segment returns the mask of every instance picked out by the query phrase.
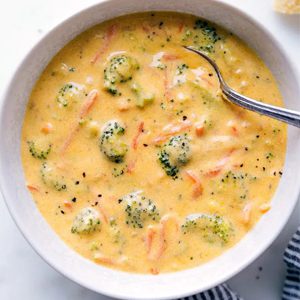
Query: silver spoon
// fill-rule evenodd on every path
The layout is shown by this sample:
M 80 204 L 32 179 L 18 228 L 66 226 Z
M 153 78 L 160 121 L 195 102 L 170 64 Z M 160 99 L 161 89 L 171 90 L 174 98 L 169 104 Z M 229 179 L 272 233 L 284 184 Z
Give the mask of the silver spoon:
M 291 110 L 263 103 L 240 94 L 232 89 L 226 84 L 218 67 L 214 61 L 204 53 L 200 51 L 196 50 L 190 46 L 183 46 L 184 48 L 197 54 L 201 56 L 209 62 L 213 67 L 217 74 L 222 92 L 226 99 L 231 102 L 242 107 L 260 114 L 265 115 L 284 122 L 297 127 L 300 128 L 300 112 Z

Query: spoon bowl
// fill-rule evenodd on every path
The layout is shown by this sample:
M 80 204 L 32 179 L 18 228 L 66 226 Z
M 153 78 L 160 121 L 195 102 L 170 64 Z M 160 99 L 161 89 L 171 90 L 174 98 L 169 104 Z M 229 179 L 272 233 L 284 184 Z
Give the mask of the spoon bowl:
M 220 87 L 224 98 L 230 102 L 249 110 L 256 112 L 260 114 L 265 115 L 289 124 L 294 126 L 300 128 L 300 112 L 287 109 L 264 103 L 253 99 L 243 95 L 234 90 L 227 85 L 223 77 L 219 68 L 215 62 L 207 55 L 204 52 L 197 50 L 190 46 L 183 46 L 184 48 L 197 54 L 201 56 L 211 64 L 216 73 L 220 83 Z

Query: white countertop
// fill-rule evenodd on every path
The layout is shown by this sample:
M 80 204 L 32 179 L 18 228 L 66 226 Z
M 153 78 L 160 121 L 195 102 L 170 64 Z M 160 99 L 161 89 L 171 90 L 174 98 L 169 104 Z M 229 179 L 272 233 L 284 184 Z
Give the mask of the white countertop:
M 0 195 L 0 239 L 1 243 L 0 256 L 0 299 L 18 300 L 22 299 L 27 300 L 61 300 L 66 299 L 107 300 L 108 298 L 95 293 L 80 286 L 67 279 L 47 265 L 34 251 L 24 239 L 13 222 Z M 59 22 L 83 8 L 99 1 L 91 0 L 53 0 L 49 1 L 31 0 L 24 1 L 20 0 L 10 0 L 0 3 L 0 34 L 2 42 L 0 48 L 0 80 L 1 92 L 21 59 L 37 40 Z M 300 201 L 282 233 L 267 251 L 263 255 L 247 268 L 229 281 L 230 286 L 247 300 L 281 300 L 281 291 L 285 273 L 285 266 L 282 259 L 284 249 L 289 239 L 300 223 Z M 297 63 L 298 72 L 300 75 L 300 62 L 299 58 L 300 48 L 300 17 L 292 16 L 280 16 L 271 10 L 272 0 L 223 0 L 226 2 L 231 3 L 251 14 L 273 32 L 276 38 L 282 42 L 291 58 Z

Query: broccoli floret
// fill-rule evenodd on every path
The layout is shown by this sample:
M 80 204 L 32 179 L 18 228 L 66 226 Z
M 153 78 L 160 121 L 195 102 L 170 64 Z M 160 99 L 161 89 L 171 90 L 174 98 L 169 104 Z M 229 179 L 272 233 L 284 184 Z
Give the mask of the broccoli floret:
M 205 21 L 198 19 L 195 23 L 194 29 L 196 29 L 201 30 L 202 36 L 203 34 L 203 38 L 199 40 L 195 38 L 195 42 L 196 46 L 199 42 L 198 48 L 209 53 L 214 52 L 214 44 L 221 39 L 217 32 L 216 28 L 210 24 L 206 21 Z
M 179 171 L 180 166 L 185 165 L 189 160 L 191 156 L 191 149 L 189 140 L 187 134 L 179 135 L 170 138 L 168 142 L 163 145 L 158 154 L 158 158 L 161 165 L 165 171 L 167 175 L 173 177 L 175 180 Z
M 41 167 L 40 171 L 41 173 L 42 181 L 48 186 L 54 188 L 58 191 L 64 191 L 67 189 L 67 185 L 65 184 L 64 177 L 58 174 L 55 166 L 48 163 L 44 162 Z
M 88 234 L 92 232 L 94 232 L 100 229 L 101 221 L 100 223 L 99 215 L 98 211 L 90 207 L 86 207 L 81 210 L 77 215 L 74 220 L 73 223 L 71 230 L 72 233 L 77 233 L 79 234 L 83 233 Z
M 51 149 L 52 145 L 50 143 L 47 148 L 48 149 L 41 149 L 39 145 L 37 145 L 37 143 L 32 141 L 28 141 L 27 143 L 29 148 L 29 151 L 33 157 L 39 159 L 43 160 L 47 159 L 48 156 L 51 151 Z
M 137 83 L 134 83 L 131 87 L 131 88 L 134 92 L 136 95 L 136 106 L 142 108 L 146 105 L 151 103 L 153 102 L 155 97 L 153 93 L 148 93 L 143 90 L 142 89 Z
M 211 243 L 219 242 L 222 243 L 227 243 L 229 239 L 232 232 L 232 228 L 229 222 L 225 221 L 222 217 L 217 215 L 199 214 L 193 214 L 186 217 L 185 221 L 182 226 L 182 231 L 183 229 L 184 234 L 194 232 L 201 235 L 205 240 Z
M 85 97 L 86 93 L 86 91 L 85 86 L 72 82 L 68 82 L 70 83 L 65 84 L 59 91 L 57 96 L 56 99 L 59 104 L 60 107 L 66 107 L 70 105 L 71 103 L 75 102 L 80 101 Z
M 159 221 L 160 217 L 158 209 L 152 200 L 147 198 L 142 195 L 142 191 L 138 191 L 129 194 L 118 200 L 118 201 L 124 205 L 127 218 L 125 223 L 134 228 L 143 228 L 145 223 L 148 221 Z
M 119 83 L 124 83 L 132 79 L 134 72 L 139 69 L 139 65 L 136 59 L 126 55 L 122 55 L 115 56 L 109 61 L 109 65 L 104 69 L 104 86 L 108 92 L 114 95 L 118 94 L 118 91 L 115 85 Z
M 113 120 L 108 122 L 103 126 L 102 133 L 100 137 L 100 149 L 102 153 L 106 155 L 108 159 L 114 162 L 118 163 L 122 162 L 126 153 L 128 149 L 127 145 L 123 142 L 121 138 L 124 134 L 125 132 L 125 128 L 117 121 Z
M 181 64 L 177 66 L 176 75 L 181 75 L 185 72 L 184 71 L 188 69 L 190 67 L 186 64 Z

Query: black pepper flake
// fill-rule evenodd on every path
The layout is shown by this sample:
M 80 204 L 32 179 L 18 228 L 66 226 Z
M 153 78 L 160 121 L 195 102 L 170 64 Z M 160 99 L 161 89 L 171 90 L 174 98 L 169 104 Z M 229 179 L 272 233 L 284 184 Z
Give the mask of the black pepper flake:
M 211 73 L 208 74 L 210 78 L 211 77 L 214 75 Z
M 241 169 L 244 165 L 245 164 L 240 164 Z
M 261 77 L 257 75 L 256 74 L 256 78 L 259 79 Z
M 82 175 L 85 179 L 86 176 L 86 173 L 84 172 L 83 171 Z
M 65 214 L 65 213 L 62 209 L 61 212 L 60 210 L 61 214 Z
M 81 182 L 77 181 L 76 180 L 75 185 L 79 185 L 79 183 Z
M 246 150 L 244 151 L 248 151 L 248 147 L 243 148 Z
M 266 169 L 265 167 L 262 168 L 264 172 Z
M 187 116 L 184 116 L 182 118 L 184 122 L 187 118 Z
M 76 203 L 77 199 L 76 197 L 73 197 L 71 201 L 75 203 Z
M 256 134 L 256 138 L 259 138 L 261 136 L 257 135 Z
M 283 172 L 281 171 L 279 171 L 279 175 L 282 176 L 283 174 Z
M 99 205 L 98 204 L 98 201 L 96 201 L 94 205 L 95 206 Z
M 102 196 L 102 194 L 98 194 L 98 197 L 101 198 Z
M 148 147 L 148 144 L 143 144 L 144 147 Z

